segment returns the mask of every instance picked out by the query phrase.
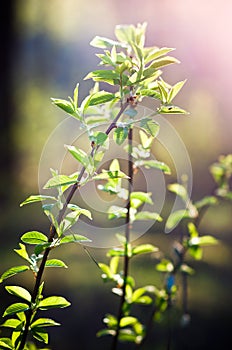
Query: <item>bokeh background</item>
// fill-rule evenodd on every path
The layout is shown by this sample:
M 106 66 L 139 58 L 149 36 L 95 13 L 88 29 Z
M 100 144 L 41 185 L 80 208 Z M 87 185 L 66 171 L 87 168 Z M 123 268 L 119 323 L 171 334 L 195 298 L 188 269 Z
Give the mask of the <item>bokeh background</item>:
M 232 4 L 229 0 L 175 0 L 143 0 L 116 0 L 87 1 L 81 0 L 51 0 L 47 1 L 29 0 L 8 0 L 0 4 L 1 47 L 0 62 L 1 77 L 0 92 L 1 99 L 0 120 L 1 165 L 0 186 L 1 272 L 19 262 L 12 250 L 17 247 L 19 236 L 28 230 L 35 229 L 46 232 L 49 226 L 37 205 L 19 209 L 19 203 L 32 193 L 38 193 L 38 167 L 43 146 L 53 130 L 64 118 L 64 114 L 51 105 L 50 97 L 65 97 L 71 94 L 76 83 L 81 81 L 90 70 L 96 69 L 98 61 L 89 43 L 95 35 L 113 37 L 115 24 L 127 24 L 148 23 L 147 45 L 175 47 L 174 55 L 181 61 L 181 65 L 167 67 L 165 75 L 171 84 L 184 79 L 188 80 L 176 102 L 191 113 L 189 117 L 171 116 L 167 117 L 183 140 L 188 150 L 193 170 L 193 200 L 213 192 L 215 185 L 208 171 L 209 165 L 217 159 L 219 155 L 232 152 L 231 141 L 232 120 L 231 115 L 231 93 L 232 89 L 231 68 L 232 46 L 231 40 L 232 30 L 231 20 Z M 202 225 L 202 232 L 215 235 L 221 242 L 217 247 L 206 249 L 203 262 L 192 263 L 198 273 L 191 279 L 189 293 L 192 322 L 189 328 L 184 330 L 177 327 L 173 332 L 173 349 L 229 349 L 232 304 L 231 293 L 232 282 L 231 257 L 232 209 L 230 204 L 225 203 L 207 214 Z M 101 320 L 106 312 L 114 312 L 117 301 L 110 293 L 110 287 L 101 283 L 99 271 L 81 247 L 70 248 L 59 252 L 69 266 L 69 270 L 47 273 L 46 294 L 64 294 L 72 301 L 73 307 L 53 314 L 64 325 L 63 330 L 57 329 L 52 330 L 52 350 L 72 349 L 103 349 L 110 344 L 108 339 L 95 339 L 95 334 L 102 326 Z M 151 263 L 146 260 L 136 262 L 134 268 L 141 283 L 162 282 L 155 274 L 155 261 Z M 142 238 L 152 242 L 170 254 L 172 237 L 159 233 L 155 228 Z M 165 349 L 166 330 L 160 324 L 154 328 L 151 344 L 144 345 L 144 349 Z M 1 285 L 1 312 L 11 301 Z M 90 82 L 81 82 L 80 99 L 84 97 L 90 87 Z M 105 251 L 101 249 L 91 249 L 97 260 L 104 259 Z M 31 289 L 31 276 L 26 276 L 23 282 Z M 127 345 L 121 349 L 130 349 Z M 23 281 L 15 279 L 14 283 Z

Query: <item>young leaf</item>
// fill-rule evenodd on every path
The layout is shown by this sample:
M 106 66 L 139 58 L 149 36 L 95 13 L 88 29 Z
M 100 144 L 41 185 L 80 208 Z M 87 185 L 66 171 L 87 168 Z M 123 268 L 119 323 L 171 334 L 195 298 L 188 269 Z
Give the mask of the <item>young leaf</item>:
M 0 338 L 0 349 L 4 350 L 4 349 L 8 350 L 6 349 L 11 349 L 13 350 L 14 348 L 13 343 L 12 345 L 12 340 L 9 338 Z
M 162 218 L 158 213 L 145 211 L 140 211 L 142 212 L 138 212 L 135 216 L 135 220 L 154 220 L 160 222 L 162 222 Z
M 56 175 L 47 181 L 43 188 L 46 189 L 63 186 L 69 185 L 73 184 L 77 182 L 77 179 L 78 175 L 76 175 L 76 179 L 73 179 L 72 177 L 65 175 Z
M 95 47 L 104 49 L 114 47 L 112 46 L 123 48 L 127 48 L 128 46 L 126 44 L 103 37 L 97 36 L 90 42 L 90 45 Z
M 20 249 L 14 249 L 15 252 L 24 259 L 30 263 L 31 263 L 31 261 L 27 252 L 25 245 L 21 243 L 19 243 Z
M 76 111 L 78 107 L 78 102 L 79 88 L 79 83 L 77 83 L 76 88 L 75 86 L 73 97 L 73 101 L 75 109 Z
M 15 314 L 19 312 L 21 312 L 25 311 L 29 309 L 29 305 L 24 303 L 13 303 L 15 304 L 11 304 L 5 311 L 3 315 L 3 317 Z
M 44 329 L 41 327 L 34 327 L 31 331 L 34 338 L 41 342 L 46 343 L 44 344 L 48 344 L 48 334 L 45 329 Z
M 91 242 L 91 240 L 84 236 L 76 234 L 70 234 L 65 236 L 61 239 L 60 244 L 75 243 L 87 242 Z
M 120 83 L 120 74 L 115 71 L 109 70 L 95 70 L 97 71 L 90 72 L 83 80 L 92 79 L 97 82 L 102 82 L 100 81 L 107 83 L 111 85 L 116 85 Z
M 181 197 L 184 202 L 186 202 L 188 199 L 188 194 L 186 188 L 182 185 L 177 183 L 173 183 L 173 184 L 168 185 L 168 190 L 174 193 L 180 197 Z
M 184 218 L 189 218 L 190 216 L 188 211 L 184 209 L 182 209 L 177 211 L 176 211 L 170 214 L 166 223 L 166 228 L 169 230 L 174 229 L 177 224 Z
M 79 114 L 76 113 L 76 110 L 72 102 L 62 99 L 55 98 L 51 98 L 52 103 L 60 108 L 67 113 L 75 117 L 78 117 L 78 119 L 80 118 Z
M 155 160 L 139 160 L 135 162 L 136 164 L 136 166 L 144 166 L 144 167 L 149 169 L 150 168 L 154 168 L 160 170 L 164 172 L 164 174 L 169 175 L 171 174 L 171 171 L 168 165 L 167 165 L 163 162 L 162 162 Z
M 16 328 L 22 323 L 21 321 L 14 318 L 15 319 L 7 319 L 4 323 L 0 325 L 2 327 Z
M 35 328 L 34 327 L 38 328 L 43 327 L 55 326 L 59 326 L 61 324 L 49 318 L 40 318 L 36 320 L 30 325 L 31 329 Z
M 153 204 L 153 202 L 151 198 L 151 194 L 153 193 L 149 192 L 150 193 L 143 192 L 139 191 L 141 192 L 132 192 L 130 198 L 132 200 L 138 200 L 142 202 L 143 203 Z
M 67 307 L 71 305 L 72 304 L 63 297 L 57 296 L 52 296 L 44 299 L 39 303 L 38 308 L 41 310 L 47 310 L 53 308 L 63 308 Z
M 167 47 L 160 48 L 154 47 L 156 48 L 150 49 L 150 52 L 146 55 L 145 60 L 145 64 L 147 64 L 152 61 L 163 56 L 172 51 L 176 49 L 172 48 L 165 48 Z M 145 51 L 146 53 L 146 50 Z
M 127 137 L 128 133 L 128 128 L 126 127 L 117 127 L 114 132 L 113 137 L 114 141 L 119 145 L 120 145 L 124 142 Z
M 18 286 L 6 286 L 5 288 L 8 292 L 9 293 L 16 296 L 21 298 L 29 302 L 31 302 L 31 295 L 25 288 Z
M 70 145 L 65 145 L 66 149 L 71 153 L 73 157 L 79 161 L 84 167 L 87 167 L 89 164 L 89 160 L 88 156 L 83 150 L 79 149 L 74 146 Z
M 103 132 L 102 132 L 98 131 L 100 132 L 95 132 L 91 135 L 90 136 L 90 141 L 94 142 L 96 146 L 103 146 L 106 142 L 107 138 L 108 140 L 108 135 Z
M 23 272 L 27 270 L 29 270 L 29 266 L 23 265 L 19 266 L 13 267 L 9 269 L 2 274 L 0 278 L 0 283 L 4 280 L 17 274 Z
M 103 104 L 111 101 L 115 99 L 115 95 L 112 93 L 107 92 L 103 90 L 93 94 L 89 102 L 89 106 L 91 106 Z
M 160 127 L 159 124 L 154 121 L 149 119 L 150 118 L 144 118 L 146 119 L 142 119 L 140 123 L 141 128 L 145 129 L 145 130 L 147 133 L 155 138 L 158 135 Z M 145 148 L 148 148 L 146 147 L 142 146 Z M 141 139 L 141 134 L 140 137 Z
M 174 85 L 171 89 L 168 94 L 167 103 L 171 103 L 172 101 L 182 88 L 184 85 L 186 81 L 186 80 L 182 81 L 181 81 Z
M 165 66 L 176 63 L 180 63 L 180 61 L 173 57 L 169 56 L 165 56 L 165 57 L 157 59 L 151 63 L 151 66 L 150 64 L 149 68 L 153 68 L 158 69 Z
M 156 265 L 156 270 L 162 272 L 169 272 L 169 273 L 173 271 L 174 267 L 171 261 L 166 259 L 162 259 L 161 262 Z
M 160 114 L 190 114 L 187 111 L 177 106 L 169 105 L 163 105 L 159 108 L 158 108 L 157 112 Z
M 20 204 L 20 207 L 24 206 L 24 205 L 36 202 L 40 202 L 44 200 L 50 200 L 57 201 L 56 197 L 43 195 L 32 195 L 30 196 L 24 201 Z
M 158 248 L 150 244 L 143 244 L 138 246 L 137 246 L 132 249 L 132 255 L 134 256 L 136 255 L 150 253 L 159 251 L 158 250 Z
M 138 322 L 137 318 L 130 316 L 125 316 L 127 317 L 123 317 L 120 321 L 120 327 L 125 327 L 131 325 L 132 325 Z
M 45 267 L 62 267 L 66 268 L 68 267 L 62 260 L 56 259 L 50 259 L 46 261 Z
M 30 244 L 41 244 L 49 242 L 47 236 L 40 232 L 36 231 L 29 231 L 21 236 L 21 240 L 25 243 Z

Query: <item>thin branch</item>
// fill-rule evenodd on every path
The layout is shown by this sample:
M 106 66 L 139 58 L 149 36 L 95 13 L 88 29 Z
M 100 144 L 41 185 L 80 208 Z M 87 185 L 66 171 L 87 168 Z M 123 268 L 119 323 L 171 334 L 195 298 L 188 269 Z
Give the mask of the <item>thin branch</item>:
M 63 206 L 58 215 L 57 220 L 58 224 L 60 224 L 63 218 L 67 208 L 75 193 L 80 186 L 80 182 L 85 172 L 86 168 L 83 166 L 80 172 L 77 180 L 75 184 L 73 184 L 71 188 Z M 51 249 L 49 246 L 45 251 L 37 274 L 35 283 L 32 295 L 31 305 L 35 304 L 37 295 L 44 271 L 46 262 L 48 258 Z M 33 310 L 31 307 L 26 314 L 26 321 L 25 326 L 20 345 L 18 350 L 23 350 L 25 346 L 29 330 L 31 319 L 33 315 Z M 118 113 L 110 125 L 107 129 L 105 133 L 108 135 L 116 126 L 117 121 L 121 116 L 130 103 L 125 102 L 121 107 Z M 57 233 L 55 228 L 53 224 L 51 224 L 50 229 L 50 233 L 48 241 L 52 242 Z M 93 148 L 90 154 L 91 157 L 93 157 L 95 152 L 99 147 L 98 145 L 97 147 Z
M 118 312 L 116 333 L 113 339 L 112 346 L 111 350 L 115 350 L 117 349 L 118 341 L 120 330 L 120 322 L 123 316 L 123 307 L 125 302 L 126 294 L 126 288 L 129 271 L 129 262 L 128 249 L 128 245 L 130 241 L 130 232 L 131 228 L 130 219 L 130 198 L 132 190 L 133 182 L 133 165 L 132 150 L 133 130 L 134 129 L 130 128 L 128 134 L 128 174 L 129 180 L 128 185 L 128 195 L 127 212 L 126 219 L 125 236 L 126 240 L 125 244 L 124 263 L 124 280 L 122 290 L 122 295 L 120 301 Z

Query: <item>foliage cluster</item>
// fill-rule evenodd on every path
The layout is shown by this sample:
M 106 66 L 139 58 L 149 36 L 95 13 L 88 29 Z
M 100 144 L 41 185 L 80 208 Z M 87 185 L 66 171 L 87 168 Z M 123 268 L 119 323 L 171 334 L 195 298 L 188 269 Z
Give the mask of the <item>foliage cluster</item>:
M 73 145 L 65 145 L 66 149 L 77 163 L 77 171 L 70 175 L 61 174 L 56 170 L 51 169 L 51 177 L 43 187 L 48 190 L 56 190 L 57 195 L 31 195 L 20 206 L 42 201 L 42 210 L 51 222 L 49 235 L 36 231 L 30 231 L 23 234 L 18 248 L 13 251 L 24 260 L 24 264 L 12 267 L 1 275 L 1 282 L 22 272 L 31 271 L 35 282 L 31 293 L 23 286 L 13 285 L 5 286 L 6 291 L 18 298 L 19 302 L 12 304 L 5 309 L 3 316 L 5 320 L 0 326 L 12 329 L 11 337 L 0 337 L 0 349 L 31 350 L 36 348 L 28 339 L 29 334 L 38 341 L 47 344 L 49 341 L 47 327 L 61 325 L 53 319 L 39 316 L 43 310 L 68 307 L 71 303 L 62 296 L 43 296 L 43 274 L 45 269 L 53 267 L 68 268 L 61 259 L 49 259 L 49 253 L 58 247 L 71 243 L 86 244 L 90 240 L 72 229 L 82 215 L 92 221 L 92 212 L 73 202 L 74 193 L 90 181 L 97 181 L 99 190 L 118 197 L 123 202 L 121 206 L 112 206 L 107 209 L 108 220 L 125 220 L 125 231 L 117 234 L 119 245 L 110 249 L 107 254 L 110 263 L 98 263 L 104 281 L 113 284 L 112 292 L 119 297 L 119 308 L 117 316 L 109 313 L 104 318 L 105 328 L 98 332 L 97 336 L 112 335 L 112 349 L 116 349 L 119 341 L 134 343 L 142 347 L 152 323 L 162 318 L 162 314 L 172 306 L 177 296 L 177 291 L 176 274 L 182 275 L 183 322 L 188 322 L 187 278 L 195 272 L 186 262 L 187 254 L 198 260 L 202 258 L 202 246 L 216 244 L 217 240 L 209 235 L 202 235 L 199 231 L 199 223 L 205 211 L 209 206 L 218 204 L 219 199 L 232 199 L 230 184 L 232 172 L 232 156 L 228 155 L 220 158 L 218 163 L 213 164 L 210 170 L 218 186 L 215 195 L 206 197 L 193 203 L 189 197 L 185 183 L 172 183 L 167 189 L 183 200 L 186 209 L 172 213 L 167 222 L 168 229 L 172 229 L 181 221 L 179 228 L 180 240 L 174 244 L 175 259 L 166 258 L 159 261 L 155 269 L 165 276 L 163 286 L 159 287 L 152 284 L 136 287 L 135 278 L 129 274 L 131 261 L 142 254 L 152 254 L 158 251 L 157 247 L 150 244 L 135 245 L 131 241 L 131 230 L 135 221 L 153 220 L 152 222 L 163 220 L 158 212 L 143 210 L 144 204 L 153 204 L 152 193 L 134 190 L 133 181 L 139 168 L 157 169 L 167 175 L 171 173 L 169 166 L 162 162 L 151 157 L 151 147 L 159 132 L 159 124 L 153 119 L 156 114 L 186 114 L 185 110 L 172 103 L 186 81 L 181 81 L 171 85 L 162 79 L 162 69 L 171 64 L 179 63 L 178 59 L 168 55 L 174 48 L 145 47 L 145 36 L 146 24 L 136 26 L 116 26 L 115 32 L 116 40 L 96 36 L 92 41 L 91 45 L 104 51 L 96 56 L 100 59 L 100 69 L 91 72 L 84 78 L 93 80 L 94 85 L 86 98 L 80 103 L 78 98 L 79 84 L 74 89 L 73 97 L 67 100 L 56 98 L 51 99 L 54 104 L 79 121 L 81 128 L 85 130 L 88 137 L 89 153 Z M 105 152 L 110 152 L 110 135 L 116 144 L 124 148 L 128 161 L 128 173 L 121 171 L 119 159 L 114 159 L 107 170 L 103 169 L 99 171 Z M 138 117 L 137 107 L 146 96 L 153 99 L 159 104 L 153 116 Z M 135 315 L 135 305 L 143 307 L 150 307 L 151 318 L 147 325 Z M 133 141 L 136 126 L 138 130 L 139 142 L 135 147 Z M 100 83 L 104 86 L 108 91 L 100 88 Z M 101 129 L 107 124 L 106 131 Z

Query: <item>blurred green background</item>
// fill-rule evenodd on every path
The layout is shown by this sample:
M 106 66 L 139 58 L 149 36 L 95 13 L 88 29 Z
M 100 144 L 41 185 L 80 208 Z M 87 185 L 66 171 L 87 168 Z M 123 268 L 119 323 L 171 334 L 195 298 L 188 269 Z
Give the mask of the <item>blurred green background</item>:
M 1 272 L 19 262 L 12 249 L 17 247 L 19 236 L 28 230 L 35 229 L 47 232 L 48 224 L 37 205 L 20 209 L 19 205 L 28 195 L 38 192 L 38 167 L 44 144 L 53 130 L 64 118 L 64 114 L 51 105 L 50 97 L 65 97 L 70 95 L 76 83 L 81 81 L 88 72 L 96 68 L 98 61 L 89 43 L 95 35 L 113 37 L 115 24 L 134 24 L 148 22 L 147 45 L 176 47 L 174 54 L 181 61 L 180 65 L 167 67 L 164 75 L 171 84 L 187 78 L 187 83 L 175 102 L 192 113 L 188 117 L 178 116 L 168 116 L 169 120 L 182 138 L 188 150 L 193 170 L 193 200 L 213 192 L 215 186 L 207 167 L 222 154 L 231 153 L 231 132 L 232 128 L 231 107 L 232 78 L 230 73 L 232 49 L 231 39 L 232 29 L 231 23 L 232 3 L 226 0 L 191 1 L 187 0 L 147 0 L 141 1 L 105 0 L 88 2 L 81 0 L 26 0 L 9 0 L 1 3 L 1 52 L 0 59 L 1 81 L 0 89 L 1 103 L 0 129 L 1 157 L 0 205 L 1 213 L 0 229 L 1 235 Z M 231 341 L 230 327 L 232 306 L 231 290 L 232 284 L 231 256 L 232 206 L 226 203 L 208 212 L 201 225 L 202 232 L 215 235 L 220 241 L 219 246 L 205 249 L 204 262 L 191 264 L 197 269 L 197 275 L 191 278 L 189 294 L 192 323 L 188 329 L 182 331 L 177 325 L 173 332 L 173 349 L 228 349 L 227 342 Z M 61 350 L 69 348 L 85 350 L 107 348 L 110 339 L 95 339 L 95 334 L 102 326 L 101 320 L 106 312 L 114 312 L 118 299 L 110 294 L 110 286 L 102 284 L 99 271 L 82 249 L 75 246 L 59 252 L 69 266 L 69 271 L 48 272 L 45 293 L 63 294 L 72 301 L 72 307 L 55 313 L 54 317 L 64 325 L 64 329 L 52 329 L 52 349 Z M 140 284 L 162 282 L 155 272 L 155 261 L 147 259 L 135 261 L 134 270 Z M 165 235 L 154 228 L 140 240 L 153 243 L 169 254 L 175 234 Z M 160 324 L 154 328 L 150 344 L 144 345 L 144 349 L 165 349 L 166 330 Z M 11 301 L 1 285 L 1 313 Z M 105 249 L 91 249 L 92 254 L 100 261 L 104 259 Z M 82 82 L 80 99 L 86 95 L 90 86 L 90 82 Z M 31 276 L 25 274 L 24 283 L 31 289 Z M 134 349 L 126 345 L 122 345 L 121 349 Z M 22 284 L 21 278 L 13 281 Z

